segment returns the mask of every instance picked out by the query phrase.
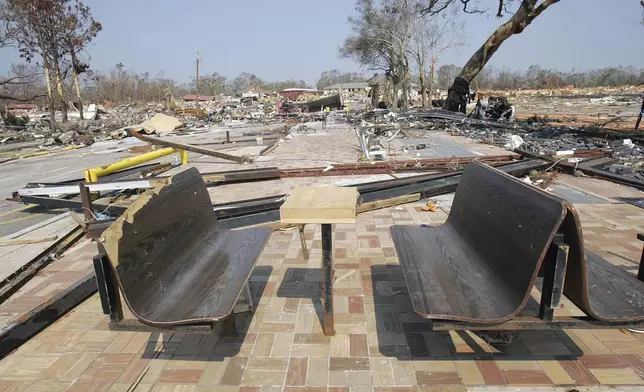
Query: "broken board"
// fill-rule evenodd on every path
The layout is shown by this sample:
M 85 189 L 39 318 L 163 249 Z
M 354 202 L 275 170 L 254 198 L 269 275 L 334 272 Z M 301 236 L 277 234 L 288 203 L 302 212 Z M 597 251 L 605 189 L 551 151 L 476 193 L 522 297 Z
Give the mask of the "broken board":
M 281 223 L 303 224 L 307 223 L 314 224 L 346 224 L 355 223 L 356 219 L 356 204 L 358 196 L 357 189 L 352 187 L 344 187 L 340 188 L 332 187 L 296 187 L 288 197 L 281 207 L 280 211 Z

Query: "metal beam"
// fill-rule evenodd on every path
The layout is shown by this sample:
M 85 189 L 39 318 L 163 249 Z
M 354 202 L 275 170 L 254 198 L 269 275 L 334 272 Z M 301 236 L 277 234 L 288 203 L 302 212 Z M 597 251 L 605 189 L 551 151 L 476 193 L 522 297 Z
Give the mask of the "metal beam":
M 213 150 L 169 140 L 140 134 L 136 130 L 132 129 L 128 131 L 130 135 L 144 141 L 154 144 L 197 153 L 237 162 L 238 163 L 242 163 L 251 161 L 249 157 L 245 157 L 228 154 Z
M 394 186 L 378 190 L 365 192 L 365 190 L 358 186 L 362 203 L 392 198 L 409 194 L 420 193 L 422 198 L 455 192 L 463 172 L 453 172 L 453 173 L 426 178 L 423 182 L 413 178 L 409 179 L 403 179 L 411 182 L 407 185 L 401 185 L 405 181 L 395 180 Z M 514 176 L 522 176 L 533 170 L 539 170 L 548 166 L 547 162 L 540 160 L 528 160 L 501 166 L 498 169 Z M 381 187 L 386 185 L 386 181 L 379 184 Z
M 89 192 L 101 192 L 132 189 L 148 189 L 154 187 L 148 180 L 140 180 L 138 181 L 133 181 L 110 183 L 90 183 L 85 186 L 89 188 Z M 34 196 L 57 195 L 66 195 L 79 194 L 80 192 L 79 186 L 73 185 L 67 186 L 48 186 L 33 188 L 24 188 L 17 191 L 20 196 Z
M 30 338 L 50 325 L 63 315 L 96 292 L 97 288 L 94 272 L 91 272 L 69 287 L 50 298 L 0 331 L 0 360 L 16 349 Z
M 83 206 L 81 201 L 37 196 L 23 196 L 17 197 L 17 196 L 10 200 L 22 202 L 24 203 L 35 204 L 49 208 L 58 209 L 56 208 L 70 209 L 76 211 L 82 211 Z M 112 216 L 118 216 L 125 212 L 126 207 L 114 205 L 101 205 L 92 203 L 94 210 Z
M 475 324 L 463 322 L 451 321 L 431 321 L 433 331 L 466 330 L 550 330 L 573 329 L 611 329 L 636 328 L 640 329 L 644 327 L 644 322 L 630 323 L 606 323 L 587 316 L 577 317 L 555 317 L 550 321 L 543 320 L 535 316 L 519 316 L 506 322 L 498 324 Z

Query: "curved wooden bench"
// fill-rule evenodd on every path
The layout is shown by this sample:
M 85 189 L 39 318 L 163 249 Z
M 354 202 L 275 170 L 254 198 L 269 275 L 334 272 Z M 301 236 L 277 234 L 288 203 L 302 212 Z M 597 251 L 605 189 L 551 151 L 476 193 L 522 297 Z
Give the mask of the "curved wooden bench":
M 467 166 L 459 183 L 448 219 L 439 227 L 394 226 L 390 229 L 415 311 L 423 318 L 485 324 L 498 324 L 509 320 L 520 313 L 526 305 L 538 274 L 555 235 L 560 232 L 569 248 L 568 261 L 565 278 L 564 294 L 589 316 L 600 321 L 618 323 L 644 321 L 644 285 L 634 276 L 584 249 L 579 220 L 573 206 L 565 200 L 522 182 L 498 170 L 475 161 Z
M 498 323 L 509 319 L 518 314 L 525 305 L 548 247 L 564 218 L 566 210 L 562 202 L 531 189 L 511 176 L 499 176 L 498 172 L 478 162 L 468 164 L 459 182 L 448 219 L 443 225 L 437 227 L 393 226 L 390 229 L 415 311 L 424 318 L 485 323 Z
M 579 217 L 571 202 L 565 201 L 568 213 L 565 221 L 561 228 L 566 241 L 569 245 L 568 265 L 563 293 L 578 307 L 589 316 L 601 321 L 610 323 L 625 322 L 635 322 L 644 320 L 644 285 L 636 276 L 609 262 L 585 248 Z
M 257 228 L 242 230 L 219 230 L 208 192 L 199 172 L 193 167 L 171 177 L 166 185 L 157 187 L 140 195 L 133 205 L 106 230 L 100 240 L 105 250 L 113 275 L 127 305 L 140 322 L 158 327 L 166 327 L 195 324 L 207 324 L 226 319 L 231 313 L 272 230 L 268 228 Z

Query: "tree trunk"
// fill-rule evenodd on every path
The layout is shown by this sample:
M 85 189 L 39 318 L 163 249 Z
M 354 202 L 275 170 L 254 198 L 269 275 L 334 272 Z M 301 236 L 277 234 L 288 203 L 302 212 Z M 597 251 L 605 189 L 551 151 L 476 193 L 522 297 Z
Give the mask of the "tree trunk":
M 42 33 L 38 29 L 38 39 L 43 61 L 43 66 L 45 75 L 46 85 L 48 96 L 49 109 L 50 119 L 50 129 L 53 133 L 56 129 L 55 106 L 55 101 L 53 97 L 51 82 L 51 66 L 45 50 L 44 41 L 42 37 Z
M 405 71 L 402 84 L 402 106 L 401 111 L 406 113 L 409 109 L 410 103 L 409 105 L 411 87 L 410 78 L 407 71 Z
M 377 82 L 372 86 L 371 93 L 371 108 L 372 110 L 377 108 L 380 100 L 380 86 Z
M 0 121 L 1 119 L 4 124 L 7 124 L 6 115 L 6 106 L 2 103 L 0 101 Z M 637 131 L 637 128 L 636 129 Z
M 66 101 L 64 97 L 60 72 L 58 61 L 55 61 L 56 64 L 54 72 L 56 87 L 57 94 L 61 105 L 62 121 L 63 123 L 68 122 L 67 108 Z
M 390 105 L 390 109 L 391 109 L 396 112 L 399 110 L 398 103 L 398 92 L 400 89 L 400 82 L 396 83 L 392 83 L 392 97 Z
M 83 103 L 82 101 L 80 88 L 79 84 L 78 75 L 74 69 L 73 75 L 77 96 L 79 104 L 78 108 L 80 113 L 80 119 L 84 121 L 83 110 Z
M 43 58 L 43 66 L 45 75 L 46 85 L 48 95 L 48 99 L 50 120 L 50 129 L 52 132 L 56 130 L 55 109 L 55 103 L 52 91 L 50 73 L 47 60 Z
M 509 21 L 498 27 L 480 48 L 476 51 L 463 68 L 459 76 L 455 78 L 454 82 L 449 90 L 447 99 L 443 107 L 445 110 L 465 112 L 465 106 L 467 103 L 467 95 L 469 92 L 469 85 L 472 81 L 484 67 L 493 55 L 505 41 L 513 35 L 522 33 L 526 27 L 548 7 L 560 1 L 561 0 L 547 0 L 536 7 L 538 0 L 522 0 L 521 4 L 515 14 L 511 17 Z
M 423 61 L 419 65 L 419 76 L 421 88 L 421 101 L 422 109 L 426 111 L 427 105 L 427 99 L 426 78 Z
M 53 68 L 52 71 L 54 75 L 54 79 L 56 87 L 57 96 L 61 106 L 62 120 L 63 123 L 68 122 L 67 109 L 67 105 L 66 101 L 64 97 L 64 92 L 62 86 L 59 58 L 58 60 L 57 56 L 55 52 L 52 61 Z
M 558 0 L 547 0 L 537 7 L 538 0 L 523 0 L 517 11 L 510 19 L 509 21 L 500 26 L 474 54 L 468 61 L 462 70 L 459 76 L 464 79 L 469 83 L 483 68 L 505 40 L 516 34 L 520 34 L 528 25 L 546 9 L 550 6 L 560 1 Z

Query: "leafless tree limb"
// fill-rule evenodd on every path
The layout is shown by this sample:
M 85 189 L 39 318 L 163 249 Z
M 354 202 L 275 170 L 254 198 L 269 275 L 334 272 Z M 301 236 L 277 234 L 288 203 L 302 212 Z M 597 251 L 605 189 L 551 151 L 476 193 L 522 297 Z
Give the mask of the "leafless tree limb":
M 476 8 L 471 8 L 470 3 L 473 0 L 430 0 L 428 5 L 424 8 L 420 10 L 421 15 L 437 15 L 441 13 L 447 9 L 451 4 L 455 4 L 456 2 L 460 2 L 463 7 L 462 10 L 463 12 L 471 14 L 477 14 L 484 13 L 487 11 Z M 501 4 L 505 0 L 499 0 Z
M 4 80 L 0 79 L 0 86 L 7 85 L 22 85 L 27 84 L 34 83 L 38 77 L 42 77 L 43 73 L 36 73 L 28 75 L 21 76 L 21 75 L 8 78 Z
M 5 100 L 9 101 L 28 102 L 35 100 L 35 99 L 43 97 L 47 95 L 48 94 L 39 94 L 26 97 L 18 97 L 2 94 L 0 92 L 0 101 Z

